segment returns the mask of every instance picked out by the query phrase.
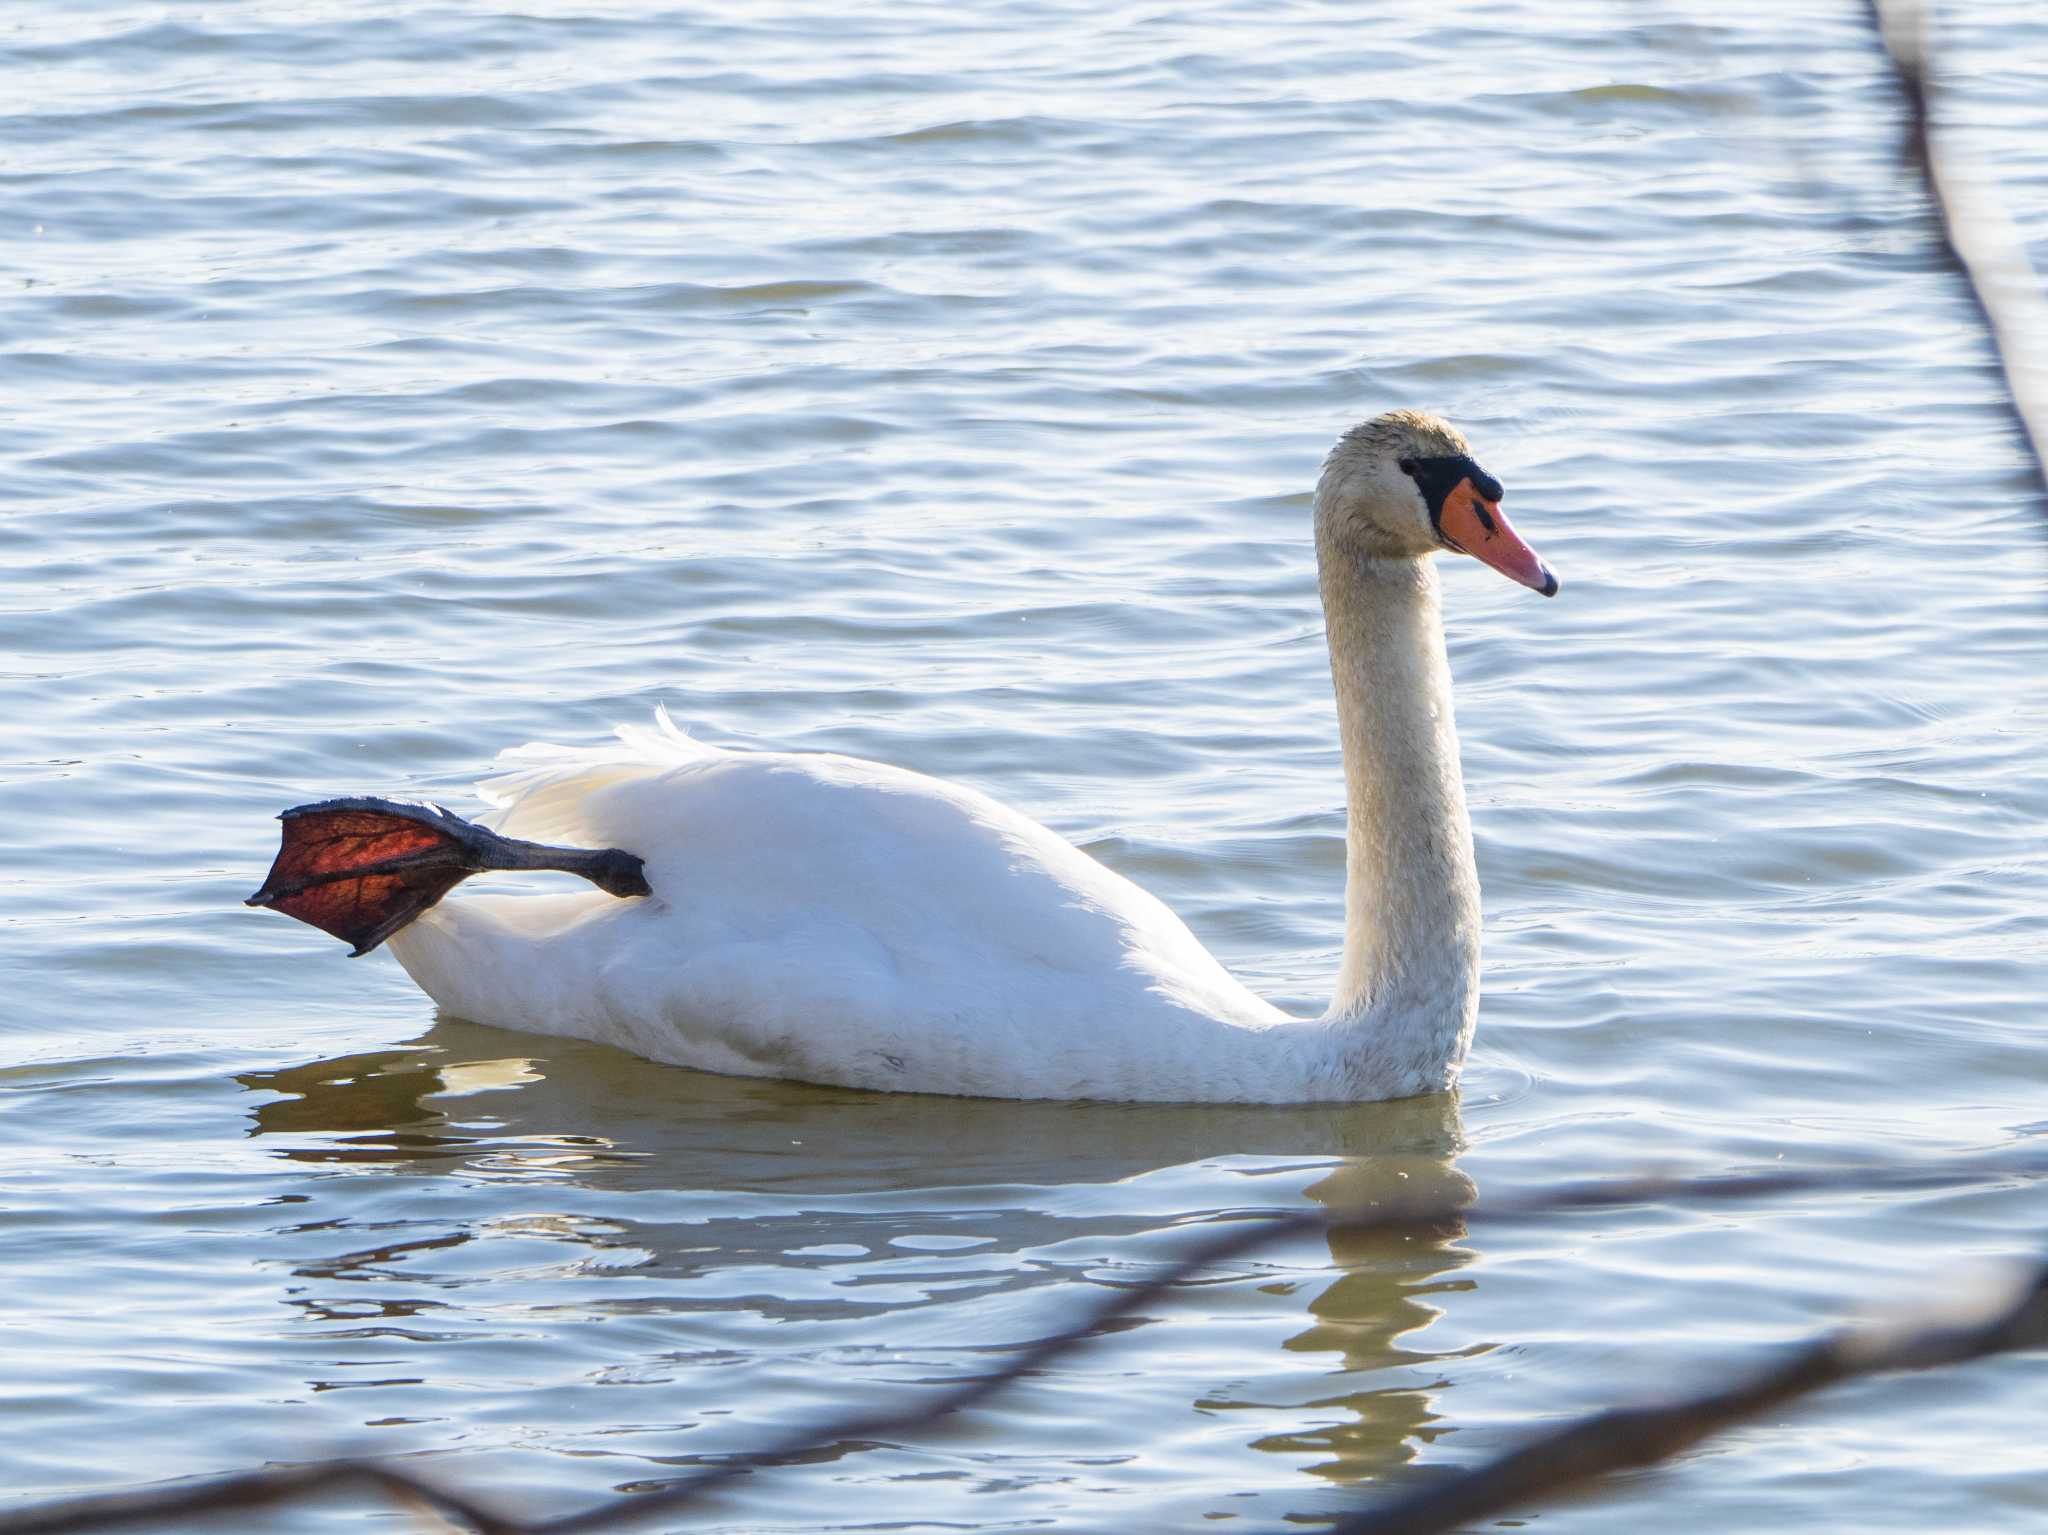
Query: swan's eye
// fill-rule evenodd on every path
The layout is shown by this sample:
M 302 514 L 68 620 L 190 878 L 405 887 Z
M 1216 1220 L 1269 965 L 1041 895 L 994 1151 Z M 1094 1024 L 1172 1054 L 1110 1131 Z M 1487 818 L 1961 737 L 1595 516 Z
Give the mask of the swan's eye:
M 1418 477 L 1419 467 L 1416 461 L 1410 458 L 1404 458 L 1398 461 L 1398 467 L 1402 473 L 1412 478 Z

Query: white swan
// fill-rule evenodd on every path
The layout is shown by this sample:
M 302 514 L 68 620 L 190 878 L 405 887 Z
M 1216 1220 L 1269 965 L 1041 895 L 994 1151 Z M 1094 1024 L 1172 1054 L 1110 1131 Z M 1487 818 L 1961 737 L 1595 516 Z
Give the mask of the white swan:
M 594 749 L 517 748 L 483 789 L 495 834 L 433 809 L 373 800 L 335 801 L 286 813 L 285 847 L 255 903 L 276 906 L 369 948 L 386 937 L 410 976 L 448 1013 L 492 1024 L 612 1043 L 652 1058 L 716 1072 L 890 1090 L 994 1097 L 1271 1103 L 1395 1098 L 1453 1086 L 1476 1024 L 1480 911 L 1432 557 L 1442 547 L 1468 553 L 1548 596 L 1558 583 L 1500 514 L 1501 490 L 1445 421 L 1399 410 L 1352 429 L 1327 457 L 1315 499 L 1315 536 L 1348 790 L 1346 942 L 1334 1000 L 1319 1019 L 1290 1018 L 1234 980 L 1163 903 L 1036 822 L 972 789 L 841 755 L 734 752 L 692 742 L 669 723 L 620 729 L 618 744 Z M 466 873 L 498 867 L 571 868 L 604 890 L 479 896 L 433 906 Z M 583 854 L 508 838 L 598 844 L 609 851 Z

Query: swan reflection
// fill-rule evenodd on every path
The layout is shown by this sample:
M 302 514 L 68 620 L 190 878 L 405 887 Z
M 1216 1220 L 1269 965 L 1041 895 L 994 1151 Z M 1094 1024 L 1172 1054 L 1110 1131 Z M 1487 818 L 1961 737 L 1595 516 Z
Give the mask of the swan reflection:
M 772 1437 L 774 1382 L 742 1381 L 754 1322 L 775 1326 L 784 1359 L 792 1339 L 817 1335 L 810 1367 L 839 1377 L 830 1398 L 875 1406 L 877 1390 L 921 1391 L 987 1365 L 986 1351 L 1037 1337 L 1103 1299 L 1102 1289 L 1185 1248 L 1177 1232 L 1217 1214 L 1273 1209 L 1367 1210 L 1390 1201 L 1462 1207 L 1475 1189 L 1453 1162 L 1462 1145 L 1454 1098 L 1306 1109 L 1011 1102 L 896 1096 L 698 1075 L 608 1050 L 445 1021 L 411 1044 L 239 1077 L 257 1093 L 252 1129 L 291 1161 L 470 1179 L 460 1210 L 422 1198 L 397 1222 L 384 1199 L 375 1224 L 303 1211 L 325 1243 L 291 1302 L 313 1326 L 420 1325 L 421 1306 L 479 1338 L 505 1288 L 542 1286 L 560 1314 L 643 1318 L 642 1343 L 582 1361 L 587 1381 L 690 1383 L 695 1391 L 749 1392 L 710 1443 L 699 1422 L 683 1442 L 644 1445 L 644 1460 L 679 1469 Z M 1349 1485 L 1395 1473 L 1438 1433 L 1446 1355 L 1428 1348 L 1429 1326 L 1464 1288 L 1463 1222 L 1451 1216 L 1436 1231 L 1330 1233 L 1227 1266 L 1224 1293 L 1254 1292 L 1257 1315 L 1293 1321 L 1246 1364 L 1240 1339 L 1215 1353 L 1214 1375 L 1179 1394 L 1246 1448 L 1274 1453 L 1318 1477 Z M 1158 1320 L 1200 1312 L 1200 1287 L 1143 1313 Z M 866 1382 L 869 1355 L 896 1360 L 879 1383 Z M 1092 1372 L 1085 1348 L 1053 1368 Z

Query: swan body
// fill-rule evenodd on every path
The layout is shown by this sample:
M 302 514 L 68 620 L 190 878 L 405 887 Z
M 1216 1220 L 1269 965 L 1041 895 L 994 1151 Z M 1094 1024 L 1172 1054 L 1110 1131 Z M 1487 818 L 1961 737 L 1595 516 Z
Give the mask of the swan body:
M 657 729 L 625 729 L 616 748 L 535 754 L 483 788 L 503 806 L 488 822 L 506 835 L 630 847 L 643 858 L 654 899 L 623 903 L 599 893 L 478 895 L 439 906 L 390 941 L 395 955 L 443 1009 L 471 1019 L 619 1044 L 654 1059 L 731 1074 L 978 1096 L 1258 1101 L 1305 1095 L 1304 1032 L 1230 976 L 1166 906 L 1045 827 L 975 790 L 881 764 L 834 755 L 720 751 L 690 742 L 663 719 Z M 1334 1082 L 1309 1097 L 1346 1096 Z
M 1348 787 L 1346 944 L 1334 1001 L 1320 1018 L 1292 1019 L 1236 981 L 1164 904 L 1044 826 L 975 790 L 890 766 L 836 755 L 723 750 L 691 740 L 667 721 L 620 729 L 617 743 L 594 748 L 519 747 L 481 787 L 498 834 L 629 850 L 643 860 L 648 897 L 623 901 L 603 892 L 474 894 L 434 907 L 389 940 L 405 970 L 447 1012 L 482 1022 L 615 1044 L 657 1060 L 723 1073 L 888 1090 L 998 1097 L 1266 1103 L 1384 1099 L 1453 1086 L 1477 1019 L 1479 907 L 1432 561 L 1439 547 L 1472 552 L 1547 595 L 1557 584 L 1498 514 L 1499 487 L 1472 463 L 1463 439 L 1438 419 L 1399 411 L 1353 431 L 1330 456 L 1317 497 L 1317 545 Z

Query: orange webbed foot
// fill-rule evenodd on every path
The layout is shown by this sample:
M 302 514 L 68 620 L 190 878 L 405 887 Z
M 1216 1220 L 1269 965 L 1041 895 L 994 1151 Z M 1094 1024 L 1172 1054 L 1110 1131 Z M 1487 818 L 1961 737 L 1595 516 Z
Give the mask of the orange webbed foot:
M 587 850 L 552 848 L 502 836 L 435 805 L 363 797 L 325 801 L 284 811 L 281 848 L 262 887 L 244 903 L 279 910 L 350 943 L 352 956 L 366 954 L 429 909 L 466 876 L 492 869 L 553 869 L 579 874 L 615 896 L 650 895 L 640 858 L 617 849 Z

